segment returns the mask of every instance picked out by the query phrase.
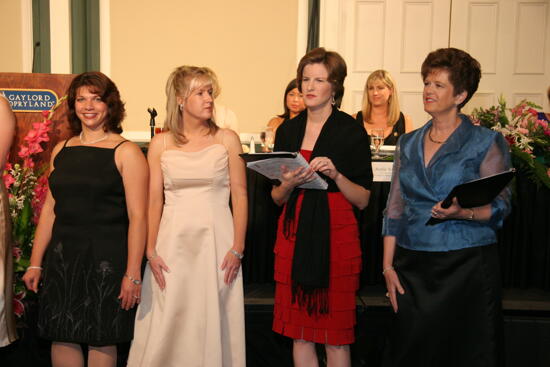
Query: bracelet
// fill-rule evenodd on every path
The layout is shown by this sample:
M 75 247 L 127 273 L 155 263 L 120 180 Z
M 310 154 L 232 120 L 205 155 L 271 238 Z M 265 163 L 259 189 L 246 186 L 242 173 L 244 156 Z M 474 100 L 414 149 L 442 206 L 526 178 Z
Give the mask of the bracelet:
M 389 267 L 384 268 L 382 272 L 382 273 L 384 276 L 386 272 L 390 270 L 394 270 L 394 267 L 393 266 L 389 266 Z
M 230 252 L 236 257 L 240 260 L 242 260 L 244 258 L 244 254 L 240 253 L 233 249 L 230 249 Z
M 470 216 L 465 218 L 467 220 L 473 220 L 474 218 L 474 210 L 470 208 L 466 208 L 468 211 L 469 209 L 471 213 Z
M 132 283 L 136 285 L 140 285 L 142 282 L 143 281 L 134 278 L 128 274 L 126 273 L 124 276 L 128 278 Z
M 44 270 L 43 269 L 43 268 L 39 266 L 29 266 L 28 265 L 27 270 L 32 269 Z
M 148 257 L 150 256 L 146 256 L 148 261 L 150 261 L 156 258 L 157 256 L 158 258 L 158 254 L 155 252 L 152 256 Z

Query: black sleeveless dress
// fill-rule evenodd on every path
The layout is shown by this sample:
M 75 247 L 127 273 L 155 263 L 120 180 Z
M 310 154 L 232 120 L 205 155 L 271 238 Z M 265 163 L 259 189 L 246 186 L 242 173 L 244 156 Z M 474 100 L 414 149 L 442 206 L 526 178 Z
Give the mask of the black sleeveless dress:
M 399 118 L 397 122 L 393 126 L 393 128 L 389 136 L 384 139 L 384 145 L 396 145 L 398 139 L 401 135 L 405 134 L 405 120 L 404 116 L 402 112 L 400 112 Z M 363 119 L 362 111 L 359 111 L 356 116 L 356 121 L 362 125 L 360 126 L 364 126 Z
M 380 234 L 382 230 L 383 218 L 382 214 L 385 207 L 391 186 L 389 182 L 373 182 L 369 203 L 367 208 L 361 211 L 356 211 L 360 230 L 361 249 L 363 256 L 363 267 L 361 275 L 361 280 L 362 286 L 383 283 L 384 279 L 381 271 L 382 267 L 383 249 L 383 238 Z M 405 121 L 403 113 L 401 111 L 399 118 L 388 137 L 385 138 L 384 145 L 396 145 L 397 141 L 401 135 L 405 134 Z M 356 121 L 363 126 L 363 116 L 360 110 L 356 116 Z
M 84 343 L 95 346 L 109 345 L 132 340 L 135 310 L 126 311 L 121 308 L 118 297 L 127 263 L 127 244 L 128 220 L 124 187 L 114 159 L 115 151 L 122 142 L 113 149 L 83 146 L 64 146 L 54 160 L 55 168 L 49 178 L 50 189 L 55 201 L 55 219 L 51 239 L 43 261 L 43 279 L 39 294 L 39 333 L 41 337 L 58 342 Z

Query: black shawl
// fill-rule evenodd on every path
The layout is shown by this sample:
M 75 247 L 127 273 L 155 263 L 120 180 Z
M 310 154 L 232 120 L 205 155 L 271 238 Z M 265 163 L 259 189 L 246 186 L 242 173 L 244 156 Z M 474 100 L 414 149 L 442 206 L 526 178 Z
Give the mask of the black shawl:
M 301 306 L 305 306 L 310 314 L 317 313 L 328 313 L 328 297 L 330 253 L 330 217 L 327 192 L 338 192 L 339 190 L 335 182 L 328 177 L 320 174 L 328 183 L 328 190 L 295 189 L 286 203 L 284 225 L 284 233 L 288 239 L 290 224 L 294 219 L 296 203 L 300 192 L 305 191 L 298 220 L 292 270 L 293 301 L 297 300 Z M 352 117 L 334 108 L 323 127 L 313 149 L 311 159 L 321 156 L 330 158 L 337 170 L 351 181 L 370 190 L 373 178 L 371 162 L 370 139 L 364 128 L 358 125 Z M 305 132 L 307 117 L 307 109 L 293 119 L 285 121 L 277 130 L 274 151 L 283 151 L 296 152 L 300 150 Z

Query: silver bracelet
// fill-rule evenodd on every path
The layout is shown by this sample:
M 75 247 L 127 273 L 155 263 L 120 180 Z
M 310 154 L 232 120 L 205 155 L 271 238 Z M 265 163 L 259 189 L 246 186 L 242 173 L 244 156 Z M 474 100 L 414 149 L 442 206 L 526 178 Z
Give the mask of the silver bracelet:
M 233 249 L 230 249 L 230 252 L 236 257 L 240 260 L 242 260 L 244 258 L 244 254 L 240 253 Z
M 44 270 L 43 269 L 43 268 L 39 266 L 29 266 L 28 265 L 27 270 L 32 269 Z
M 384 268 L 382 272 L 382 273 L 384 276 L 386 272 L 390 270 L 394 270 L 394 267 L 393 266 L 389 266 L 389 267 Z
M 142 282 L 143 281 L 134 278 L 128 274 L 126 273 L 124 276 L 128 278 L 132 283 L 136 285 L 140 285 Z

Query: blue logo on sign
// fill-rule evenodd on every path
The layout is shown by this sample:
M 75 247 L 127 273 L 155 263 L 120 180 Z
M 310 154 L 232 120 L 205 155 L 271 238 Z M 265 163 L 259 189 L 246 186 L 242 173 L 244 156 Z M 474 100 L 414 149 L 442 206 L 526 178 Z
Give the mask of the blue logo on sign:
M 49 110 L 56 105 L 58 98 L 55 92 L 51 90 L 27 89 L 0 89 L 0 90 L 5 96 L 9 102 L 13 111 L 16 112 L 39 112 Z

